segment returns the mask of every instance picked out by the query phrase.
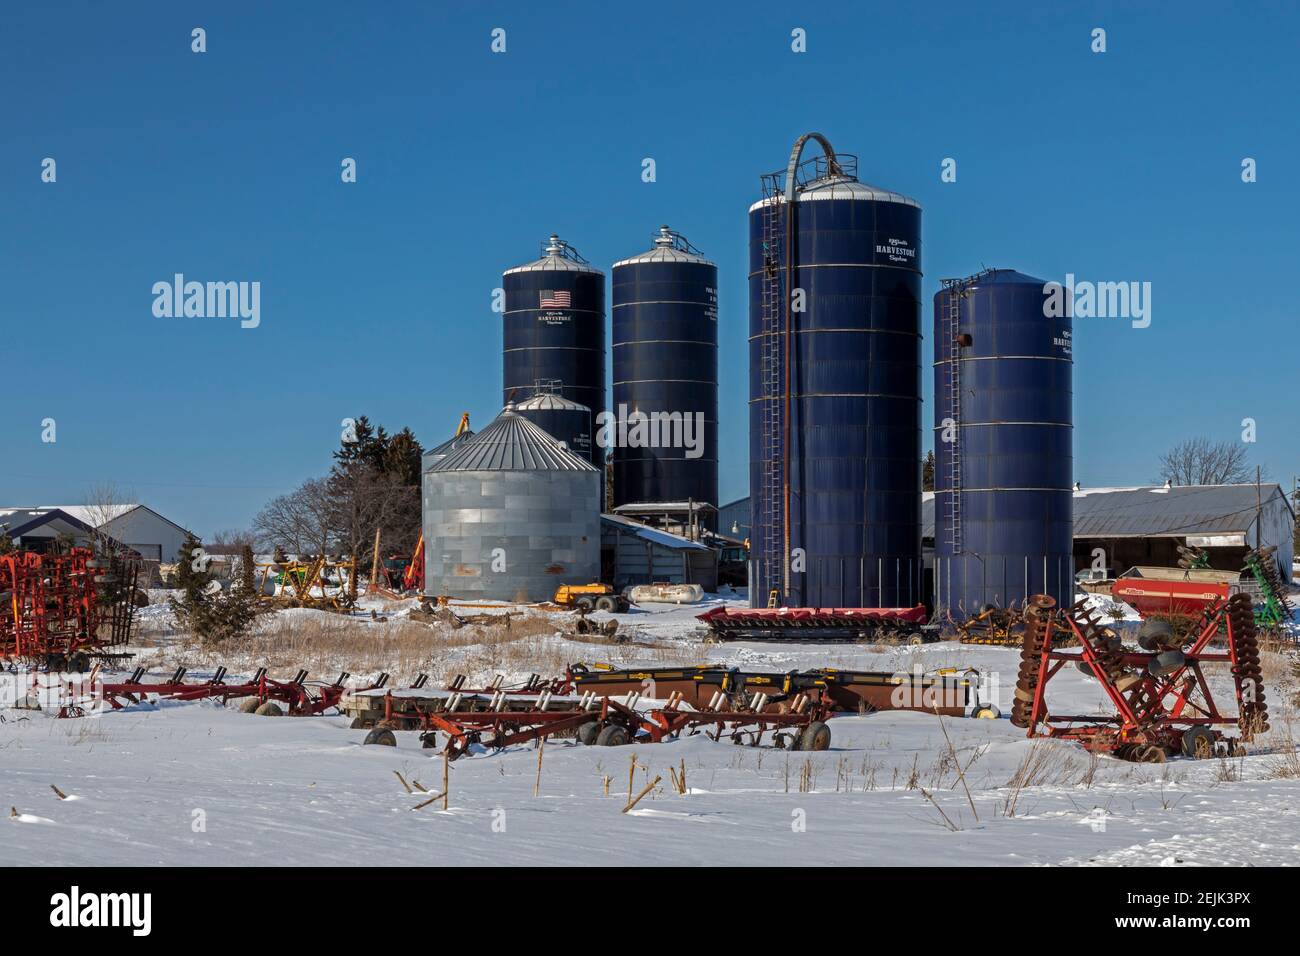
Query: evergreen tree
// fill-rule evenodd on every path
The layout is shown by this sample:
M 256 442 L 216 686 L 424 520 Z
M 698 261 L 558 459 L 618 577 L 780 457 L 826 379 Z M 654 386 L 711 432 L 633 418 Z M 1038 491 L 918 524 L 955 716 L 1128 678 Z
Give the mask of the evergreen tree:
M 927 453 L 923 463 L 922 477 L 923 483 L 923 491 L 935 491 L 935 452 L 932 450 Z

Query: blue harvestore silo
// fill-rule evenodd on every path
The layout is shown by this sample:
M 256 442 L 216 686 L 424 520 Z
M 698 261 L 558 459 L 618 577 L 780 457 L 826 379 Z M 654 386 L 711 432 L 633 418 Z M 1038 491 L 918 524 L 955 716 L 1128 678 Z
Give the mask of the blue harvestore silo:
M 572 452 L 590 462 L 593 456 L 591 411 L 585 406 L 564 397 L 554 390 L 555 386 L 539 385 L 533 397 L 515 403 L 516 413 L 531 421 L 567 447 Z
M 1009 608 L 1040 592 L 1053 596 L 1060 606 L 1071 603 L 1073 592 L 1072 519 L 1072 334 L 1070 316 L 1048 317 L 1044 301 L 1049 294 L 1044 281 L 1009 269 L 994 269 L 963 280 L 947 280 L 934 300 L 935 438 L 935 603 L 960 619 L 990 605 Z
M 616 414 L 664 415 L 670 429 L 682 422 L 681 438 L 691 440 L 692 447 L 665 441 L 654 447 L 619 447 L 614 453 L 614 505 L 662 502 L 718 503 L 717 374 L 717 266 L 700 255 L 682 236 L 663 225 L 647 251 L 614 264 L 612 318 L 613 407 Z M 710 528 L 716 521 L 711 513 L 702 522 Z
M 503 345 L 503 403 L 527 400 L 540 382 L 558 383 L 558 394 L 589 409 L 592 421 L 592 464 L 603 469 L 604 453 L 595 440 L 600 415 L 605 409 L 605 281 L 603 273 L 591 266 L 567 243 L 553 235 L 543 245 L 541 258 L 506 271 L 503 276 L 505 303 Z
M 763 199 L 750 207 L 750 481 L 752 514 L 750 580 L 751 604 L 828 607 L 911 606 L 922 602 L 920 525 L 921 391 L 921 209 L 914 200 L 858 181 L 856 156 L 836 155 L 824 138 L 814 132 L 797 140 L 786 170 L 763 177 Z M 824 155 L 800 161 L 809 138 L 818 140 Z

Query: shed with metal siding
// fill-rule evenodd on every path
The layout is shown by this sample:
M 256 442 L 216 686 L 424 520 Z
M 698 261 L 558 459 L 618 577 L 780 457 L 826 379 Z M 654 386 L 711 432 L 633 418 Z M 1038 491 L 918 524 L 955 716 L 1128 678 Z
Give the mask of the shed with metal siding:
M 697 583 L 707 592 L 717 591 L 717 552 L 707 546 L 617 515 L 601 515 L 602 550 L 608 579 L 618 589 L 632 585 L 658 583 Z

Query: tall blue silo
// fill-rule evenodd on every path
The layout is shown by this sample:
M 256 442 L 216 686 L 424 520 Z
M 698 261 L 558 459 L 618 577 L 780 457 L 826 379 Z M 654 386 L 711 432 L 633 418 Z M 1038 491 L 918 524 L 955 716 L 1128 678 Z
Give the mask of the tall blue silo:
M 1071 604 L 1073 592 L 1072 519 L 1072 333 L 1070 316 L 1051 317 L 1044 301 L 1050 293 L 1045 281 L 1009 269 L 993 269 L 963 280 L 947 280 L 934 300 L 934 328 L 936 492 L 935 604 L 960 619 L 990 605 L 1009 608 L 1038 593 L 1050 594 L 1061 605 Z
M 656 447 L 619 447 L 614 453 L 614 505 L 692 501 L 718 507 L 717 370 L 717 266 L 700 255 L 682 236 L 663 225 L 653 240 L 652 249 L 614 264 L 612 275 L 612 327 L 613 407 L 616 415 L 667 416 L 660 421 L 683 439 L 681 443 L 661 440 Z M 701 522 L 712 528 L 716 515 L 710 511 Z
M 591 438 L 592 428 L 590 409 L 557 393 L 558 385 L 547 383 L 539 383 L 532 397 L 515 403 L 516 413 L 537 425 L 558 441 L 562 442 L 572 453 L 591 462 L 593 449 Z
M 763 198 L 750 207 L 750 480 L 752 517 L 750 581 L 751 604 L 829 607 L 911 606 L 923 601 L 920 522 L 921 394 L 921 209 L 914 200 L 858 181 L 856 157 L 835 153 L 824 137 L 812 132 L 796 141 L 787 169 L 763 177 Z M 818 140 L 824 155 L 802 162 L 802 149 L 809 138 Z
M 603 469 L 605 452 L 595 443 L 599 417 L 605 409 L 605 282 L 603 273 L 591 266 L 566 242 L 553 235 L 542 246 L 542 258 L 507 270 L 502 277 L 505 299 L 503 350 L 503 404 L 527 399 L 541 380 L 558 384 L 558 394 L 589 409 L 592 421 L 591 446 L 593 465 Z

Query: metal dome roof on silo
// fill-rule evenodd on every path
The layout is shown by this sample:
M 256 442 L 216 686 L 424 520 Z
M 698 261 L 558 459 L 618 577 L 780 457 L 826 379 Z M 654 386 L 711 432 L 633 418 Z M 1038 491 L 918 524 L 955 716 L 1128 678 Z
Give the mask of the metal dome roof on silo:
M 535 271 L 549 271 L 582 272 L 603 275 L 599 270 L 592 266 L 568 243 L 553 234 L 542 246 L 542 258 L 505 270 L 504 275 Z
M 590 411 L 588 407 L 582 404 L 564 397 L 556 393 L 541 393 L 519 402 L 515 403 L 515 410 L 545 410 Z
M 506 406 L 498 417 L 463 446 L 429 469 L 429 473 L 487 471 L 598 471 L 591 464 L 569 451 L 541 428 L 518 414 L 512 404 Z
M 435 447 L 424 452 L 424 456 L 446 456 L 465 445 L 476 433 L 471 430 L 466 430 L 460 434 L 448 439 Z
M 654 238 L 652 248 L 646 251 L 614 263 L 614 268 L 635 264 L 655 262 L 674 263 L 695 263 L 711 266 L 717 265 L 704 258 L 678 233 L 673 232 L 664 224 Z
M 993 285 L 1024 284 L 1042 286 L 1046 284 L 1044 280 L 1025 274 L 1013 269 L 993 269 L 986 275 L 971 283 L 973 287 Z
M 799 188 L 796 194 L 796 201 L 835 200 L 848 200 L 886 202 L 896 203 L 921 208 L 919 201 L 901 194 L 865 183 L 848 176 L 832 176 L 815 181 Z M 759 199 L 748 208 L 752 212 L 772 202 L 784 202 L 784 197 Z

